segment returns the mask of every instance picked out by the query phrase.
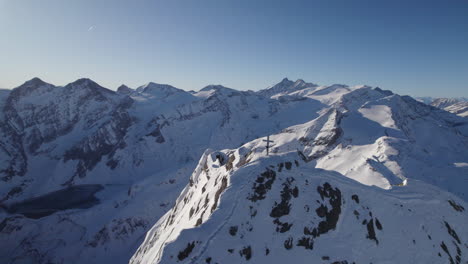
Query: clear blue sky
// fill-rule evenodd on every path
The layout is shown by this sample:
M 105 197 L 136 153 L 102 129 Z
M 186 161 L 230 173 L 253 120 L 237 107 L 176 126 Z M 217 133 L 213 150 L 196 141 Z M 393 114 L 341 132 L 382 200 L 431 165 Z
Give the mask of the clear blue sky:
M 197 90 L 208 84 L 220 84 L 242 90 L 258 90 L 277 82 L 285 77 L 323 84 L 343 83 L 351 85 L 366 84 L 392 90 L 401 94 L 437 96 L 468 96 L 468 0 L 425 1 L 409 0 L 386 1 L 336 0 L 321 1 L 227 0 L 148 1 L 130 0 L 0 0 L 0 88 L 12 88 L 35 76 L 60 86 L 81 77 L 88 77 L 113 90 L 122 83 L 134 87 L 150 81 L 168 83 L 180 88 Z

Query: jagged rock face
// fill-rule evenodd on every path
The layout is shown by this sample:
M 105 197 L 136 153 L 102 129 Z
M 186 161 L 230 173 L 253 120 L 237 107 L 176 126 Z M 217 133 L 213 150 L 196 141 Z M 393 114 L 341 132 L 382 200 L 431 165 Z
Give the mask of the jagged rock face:
M 12 160 L 11 164 L 21 164 L 17 171 L 10 169 L 2 179 L 7 180 L 15 176 L 22 176 L 26 174 L 28 158 L 41 155 L 66 162 L 70 160 L 77 160 L 78 164 L 73 175 L 83 177 L 104 155 L 108 155 L 118 147 L 131 123 L 131 119 L 126 111 L 132 105 L 132 100 L 128 97 L 122 97 L 87 79 L 81 79 L 64 87 L 55 87 L 38 79 L 34 79 L 11 91 L 3 106 L 3 112 L 5 123 L 2 122 L 2 132 L 6 137 L 3 146 L 13 145 L 18 150 L 11 152 Z M 56 143 L 60 140 L 67 140 L 66 144 Z
M 2 144 L 0 144 L 0 152 L 2 159 L 0 170 L 1 176 L 1 181 L 9 181 L 15 176 L 23 176 L 27 171 L 27 159 L 22 143 L 21 136 L 10 126 L 3 122 L 0 125 L 0 135 L 2 139 Z

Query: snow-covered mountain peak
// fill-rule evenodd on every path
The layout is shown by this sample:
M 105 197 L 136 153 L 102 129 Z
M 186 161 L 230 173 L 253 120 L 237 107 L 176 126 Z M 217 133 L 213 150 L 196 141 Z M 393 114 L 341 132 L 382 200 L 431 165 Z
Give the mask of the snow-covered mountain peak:
M 83 89 L 91 91 L 94 91 L 102 93 L 111 94 L 115 94 L 115 92 L 109 89 L 103 87 L 94 81 L 88 78 L 81 78 L 63 87 L 67 90 L 71 91 Z
M 69 95 L 67 96 L 75 95 L 83 100 L 92 99 L 90 100 L 105 101 L 103 100 L 119 101 L 120 100 L 119 96 L 116 92 L 106 88 L 100 85 L 94 81 L 88 78 L 81 78 L 68 84 L 60 89 L 60 92 Z
M 194 94 L 198 97 L 204 97 L 206 98 L 216 94 L 227 96 L 234 94 L 238 94 L 241 92 L 234 89 L 226 87 L 222 85 L 207 85 L 198 92 Z
M 272 87 L 277 85 L 281 85 L 285 86 L 294 84 L 294 81 L 290 80 L 286 77 L 284 78 L 280 81 L 280 82 L 275 85 L 272 86 Z
M 134 93 L 132 92 L 136 91 L 132 89 L 127 86 L 128 85 L 123 84 L 121 85 L 117 88 L 117 93 L 129 95 L 128 94 Z
M 277 97 L 298 91 L 304 89 L 308 88 L 312 88 L 319 87 L 315 84 L 311 83 L 306 83 L 303 79 L 299 79 L 295 81 L 289 80 L 288 78 L 284 78 L 282 81 L 276 84 L 265 89 L 259 91 L 258 93 L 264 96 L 269 97 L 273 97 L 273 96 Z
M 171 96 L 175 94 L 189 94 L 189 93 L 181 89 L 175 87 L 168 84 L 160 84 L 152 82 L 150 82 L 146 84 L 137 88 L 136 91 L 141 94 L 156 98 L 157 99 L 162 99 Z
M 32 80 L 27 81 L 22 85 L 20 86 L 27 87 L 34 87 L 41 86 L 47 84 L 47 83 L 40 79 L 41 78 L 35 77 L 31 79 Z
M 12 90 L 12 99 L 16 98 L 17 101 L 20 97 L 22 97 L 34 94 L 41 94 L 42 92 L 46 92 L 53 88 L 55 88 L 55 86 L 51 84 L 45 82 L 39 78 L 36 77 L 32 79 L 17 87 Z
M 80 78 L 73 82 L 66 85 L 65 87 L 84 87 L 97 88 L 101 89 L 100 88 L 106 89 L 105 88 L 101 86 L 94 81 L 88 78 Z

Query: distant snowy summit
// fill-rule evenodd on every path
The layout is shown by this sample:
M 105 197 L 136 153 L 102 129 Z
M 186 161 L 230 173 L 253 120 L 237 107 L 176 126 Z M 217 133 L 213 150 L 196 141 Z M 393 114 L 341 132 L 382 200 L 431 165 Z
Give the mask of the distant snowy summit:
M 127 94 L 127 95 L 132 93 L 133 91 L 134 93 L 134 90 L 123 84 L 122 85 L 118 87 L 117 92 L 121 94 Z
M 314 89 L 318 87 L 318 85 L 311 83 L 307 83 L 301 79 L 295 80 L 297 81 L 292 81 L 285 77 L 282 81 L 276 84 L 265 89 L 259 91 L 259 93 L 265 96 L 269 96 L 269 97 L 277 95 L 282 95 L 305 89 L 305 88 Z

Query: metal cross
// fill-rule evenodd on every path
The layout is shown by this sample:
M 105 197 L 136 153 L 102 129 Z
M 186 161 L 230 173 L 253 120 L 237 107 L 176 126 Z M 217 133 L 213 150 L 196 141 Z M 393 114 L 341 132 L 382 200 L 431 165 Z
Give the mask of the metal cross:
M 269 136 L 267 136 L 267 139 L 262 141 L 266 142 L 267 146 L 266 144 L 267 156 L 269 155 L 269 150 L 271 146 L 270 147 L 270 142 L 272 143 L 274 142 L 270 140 Z

